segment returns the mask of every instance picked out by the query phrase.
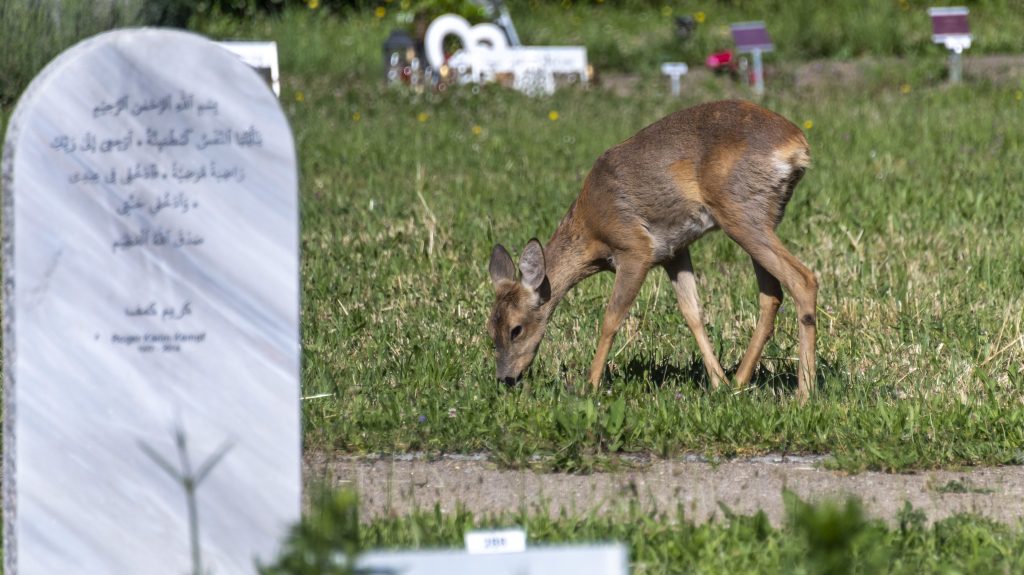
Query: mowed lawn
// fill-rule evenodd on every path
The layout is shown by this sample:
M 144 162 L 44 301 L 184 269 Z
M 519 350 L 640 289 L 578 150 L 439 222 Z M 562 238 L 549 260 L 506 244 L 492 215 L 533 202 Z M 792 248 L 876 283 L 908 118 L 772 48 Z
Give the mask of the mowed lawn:
M 493 353 L 484 325 L 494 299 L 486 269 L 491 247 L 500 241 L 516 254 L 531 236 L 546 240 L 574 198 L 597 155 L 670 112 L 698 102 L 746 93 L 728 80 L 706 76 L 688 82 L 683 98 L 673 99 L 657 76 L 644 75 L 629 95 L 619 96 L 599 87 L 559 91 L 554 97 L 533 99 L 493 86 L 420 95 L 383 86 L 379 46 L 391 26 L 368 15 L 338 21 L 291 13 L 279 19 L 206 32 L 273 38 L 279 42 L 285 79 L 282 100 L 296 134 L 301 170 L 304 393 L 303 407 L 307 448 L 347 453 L 490 452 L 501 461 L 568 470 L 587 470 L 622 452 L 670 456 L 692 452 L 725 457 L 771 452 L 831 454 L 830 463 L 848 469 L 910 470 L 936 467 L 1024 462 L 1024 280 L 1024 189 L 1024 102 L 1020 84 L 979 77 L 958 88 L 944 85 L 942 51 L 908 60 L 860 61 L 861 82 L 796 90 L 783 61 L 763 103 L 802 126 L 812 146 L 813 164 L 797 190 L 778 232 L 793 252 L 819 274 L 818 394 L 802 407 L 794 399 L 797 322 L 788 298 L 751 388 L 709 391 L 697 348 L 678 311 L 665 274 L 653 271 L 616 341 L 602 391 L 587 390 L 584 382 L 613 275 L 601 274 L 576 287 L 558 309 L 524 388 L 508 389 L 495 383 Z M 727 371 L 736 369 L 758 314 L 756 284 L 748 256 L 720 232 L 700 240 L 692 250 L 710 337 Z
M 778 232 L 794 254 L 819 274 L 818 393 L 803 407 L 794 400 L 797 321 L 788 297 L 751 388 L 710 391 L 694 339 L 684 324 L 665 273 L 653 271 L 617 338 L 602 390 L 595 394 L 584 384 L 613 274 L 599 274 L 575 288 L 556 312 L 524 388 L 507 389 L 495 383 L 493 351 L 484 326 L 494 298 L 486 268 L 492 246 L 500 241 L 516 255 L 531 236 L 546 241 L 576 195 L 591 164 L 602 152 L 675 109 L 722 97 L 750 97 L 741 85 L 695 71 L 676 100 L 653 71 L 672 37 L 668 19 L 653 10 L 658 48 L 627 53 L 642 73 L 623 96 L 600 87 L 566 89 L 549 98 L 531 98 L 493 86 L 422 95 L 384 86 L 380 47 L 393 23 L 369 13 L 342 19 L 302 10 L 246 22 L 215 19 L 200 23 L 199 31 L 215 37 L 276 39 L 283 72 L 282 103 L 293 126 L 301 166 L 303 411 L 307 449 L 346 453 L 487 452 L 506 464 L 582 471 L 613 463 L 617 454 L 739 456 L 770 452 L 830 454 L 829 463 L 847 469 L 909 470 L 963 465 L 1024 463 L 1024 230 L 1024 92 L 1020 80 L 972 77 L 960 88 L 943 84 L 944 54 L 939 48 L 902 59 L 860 59 L 850 62 L 860 79 L 837 86 L 824 79 L 800 90 L 793 84 L 800 61 L 770 55 L 768 106 L 805 129 L 814 161 L 788 208 Z M 710 337 L 727 372 L 734 371 L 753 331 L 758 311 L 756 282 L 748 256 L 718 231 L 691 247 Z M 516 18 L 524 37 L 557 43 L 551 29 L 574 25 L 584 39 L 626 18 L 620 9 L 602 26 L 593 8 L 562 21 L 545 8 Z M 622 50 L 638 44 L 642 28 L 623 26 Z M 595 60 L 608 63 L 608 45 Z

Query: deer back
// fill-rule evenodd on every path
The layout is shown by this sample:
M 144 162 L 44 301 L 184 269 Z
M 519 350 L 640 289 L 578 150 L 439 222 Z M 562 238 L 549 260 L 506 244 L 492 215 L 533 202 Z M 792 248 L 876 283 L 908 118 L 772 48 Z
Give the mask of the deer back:
M 654 264 L 672 257 L 676 251 L 718 226 L 721 219 L 738 222 L 743 229 L 774 228 L 781 221 L 786 204 L 810 160 L 807 141 L 799 128 L 781 116 L 749 102 L 723 101 L 696 106 L 669 115 L 604 153 L 595 163 L 573 210 L 594 239 L 608 246 L 612 252 L 650 249 Z

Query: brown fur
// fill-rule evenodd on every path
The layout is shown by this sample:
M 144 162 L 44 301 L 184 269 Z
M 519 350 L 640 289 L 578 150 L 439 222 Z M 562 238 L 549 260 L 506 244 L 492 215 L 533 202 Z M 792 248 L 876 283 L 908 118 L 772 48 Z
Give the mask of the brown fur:
M 794 189 L 810 162 L 807 140 L 799 129 L 783 117 L 748 102 L 722 101 L 681 110 L 649 126 L 599 157 L 584 183 L 582 191 L 542 252 L 533 239 L 520 268 L 536 282 L 536 260 L 540 258 L 546 275 L 543 284 L 535 289 L 507 277 L 495 282 L 498 298 L 488 326 L 497 348 L 499 381 L 517 380 L 533 359 L 551 314 L 565 293 L 581 280 L 601 270 L 613 270 L 616 274 L 589 379 L 595 387 L 599 384 L 612 341 L 650 269 L 660 264 L 673 282 L 680 310 L 696 338 L 714 387 L 725 377 L 704 330 L 688 246 L 708 231 L 720 228 L 751 255 L 758 280 L 761 312 L 755 332 L 734 379 L 746 385 L 772 332 L 784 285 L 794 298 L 799 319 L 800 363 L 798 396 L 806 400 L 814 386 L 815 311 L 817 284 L 814 274 L 788 252 L 774 233 Z M 511 257 L 497 245 L 490 267 L 507 270 Z

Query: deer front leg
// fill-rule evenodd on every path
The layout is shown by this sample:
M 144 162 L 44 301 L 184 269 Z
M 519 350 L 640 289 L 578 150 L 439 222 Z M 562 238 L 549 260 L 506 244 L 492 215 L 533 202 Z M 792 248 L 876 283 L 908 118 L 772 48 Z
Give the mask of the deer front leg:
M 607 305 L 597 348 L 591 367 L 589 381 L 595 390 L 599 387 L 609 352 L 615 335 L 624 320 L 644 281 L 650 266 L 645 263 L 631 263 L 620 265 L 616 272 L 616 276 L 611 296 Z
M 690 254 L 687 247 L 679 253 L 676 258 L 664 265 L 666 271 L 672 283 L 677 299 L 678 306 L 689 328 L 694 335 L 701 353 L 706 370 L 710 378 L 712 388 L 717 389 L 726 378 L 718 360 L 715 355 L 704 326 Z

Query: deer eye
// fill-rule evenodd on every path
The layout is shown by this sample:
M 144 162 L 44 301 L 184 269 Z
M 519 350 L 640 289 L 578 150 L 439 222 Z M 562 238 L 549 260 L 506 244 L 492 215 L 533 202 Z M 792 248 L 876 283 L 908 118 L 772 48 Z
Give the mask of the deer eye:
M 513 341 L 520 336 L 523 330 L 522 326 L 516 326 L 511 330 L 510 335 L 510 340 Z

